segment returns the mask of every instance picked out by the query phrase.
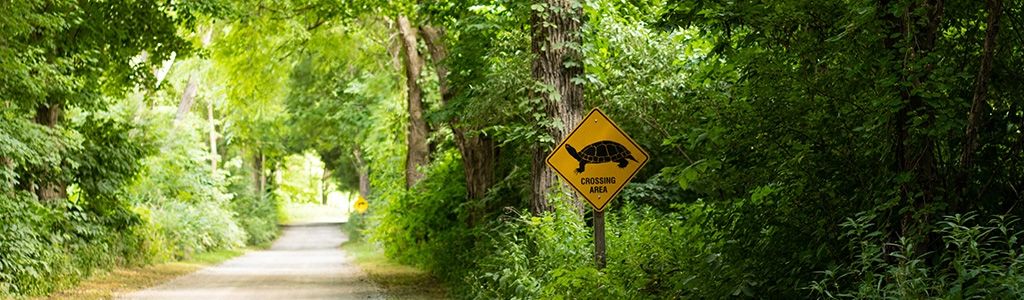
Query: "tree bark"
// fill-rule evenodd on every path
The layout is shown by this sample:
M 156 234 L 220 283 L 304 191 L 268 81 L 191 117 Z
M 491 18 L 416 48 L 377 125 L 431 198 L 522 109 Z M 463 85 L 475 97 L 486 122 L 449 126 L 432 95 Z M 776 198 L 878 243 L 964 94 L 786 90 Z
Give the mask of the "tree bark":
M 368 199 L 370 194 L 369 167 L 363 159 L 362 152 L 359 147 L 355 147 L 353 151 L 353 156 L 356 161 L 356 171 L 358 175 L 359 183 L 359 193 L 364 199 Z
M 252 172 L 255 195 L 259 199 L 263 199 L 265 188 L 265 183 L 266 177 L 264 173 L 264 157 L 261 150 L 256 150 L 253 154 L 253 174 Z
M 218 168 L 217 134 L 216 129 L 216 120 L 214 117 L 214 112 L 213 105 L 212 101 L 208 101 L 207 106 L 207 110 L 209 134 L 210 161 L 211 165 L 211 175 L 215 176 Z
M 968 115 L 968 121 L 962 150 L 959 161 L 961 166 L 962 172 L 968 172 L 973 165 L 973 155 L 978 145 L 978 128 L 981 127 L 983 111 L 987 105 L 988 84 L 991 77 L 992 66 L 994 54 L 996 50 L 996 40 L 999 30 L 999 21 L 1001 17 L 1002 9 L 1002 0 L 986 0 L 986 6 L 988 13 L 986 24 L 986 32 L 978 74 L 976 78 L 972 100 L 972 105 Z
M 448 69 L 446 64 L 447 54 L 447 49 L 444 43 L 444 33 L 443 29 L 436 28 L 431 25 L 425 25 L 420 27 L 420 31 L 423 37 L 425 43 L 429 51 L 432 62 L 436 72 L 439 85 L 439 92 L 443 104 L 447 104 L 451 100 L 454 95 L 450 92 L 447 81 Z
M 177 123 L 181 121 L 191 109 L 198 89 L 199 81 L 198 75 L 193 74 L 190 75 L 181 99 L 174 122 Z M 211 43 L 213 30 L 211 25 L 205 31 L 202 41 L 202 48 L 206 47 Z
M 321 177 L 320 188 L 322 205 L 328 205 L 328 192 L 330 172 L 326 164 L 324 164 L 323 171 Z
M 44 173 L 43 175 L 38 177 L 43 180 L 37 183 L 37 188 L 31 191 L 37 195 L 39 201 L 44 203 L 53 202 L 59 199 L 66 198 L 66 184 L 59 179 Z M 41 104 L 36 107 L 36 114 L 34 120 L 37 123 L 52 128 L 56 127 L 59 122 L 62 112 L 62 104 L 54 101 L 50 104 Z
M 178 108 L 174 122 L 177 123 L 184 119 L 186 114 L 189 112 L 194 101 L 195 96 L 197 92 L 198 84 L 198 80 L 195 75 L 191 75 L 188 81 Z
M 154 90 L 159 88 L 166 76 L 168 74 L 176 59 L 176 53 L 172 52 L 170 56 L 167 60 L 162 63 L 161 67 L 154 70 L 154 74 L 156 81 L 154 86 Z
M 493 140 L 489 136 L 476 132 L 480 127 L 465 128 L 469 124 L 464 124 L 457 115 L 448 121 L 449 125 L 453 132 L 457 146 L 463 159 L 464 175 L 466 179 L 468 199 L 477 200 L 482 199 L 495 180 L 495 166 L 498 150 Z M 421 26 L 421 32 L 430 54 L 437 75 L 442 103 L 446 106 L 455 95 L 449 87 L 447 81 L 448 69 L 445 62 L 447 58 L 447 50 L 443 41 L 444 31 L 429 25 Z M 474 224 L 480 217 L 481 211 L 470 211 L 470 224 Z
M 8 157 L 0 156 L 0 168 L 4 169 L 6 172 L 13 173 L 14 168 L 14 164 L 12 160 Z M 16 181 L 12 178 L 6 182 L 0 183 L 0 187 L 14 187 L 16 185 Z M 8 190 L 8 194 L 13 193 L 14 189 L 12 188 Z
M 583 86 L 572 81 L 583 76 L 582 58 L 578 50 L 581 44 L 581 29 L 582 7 L 573 0 L 547 0 L 539 2 L 544 9 L 532 9 L 531 22 L 531 50 L 535 56 L 532 68 L 532 77 L 551 90 L 533 91 L 533 96 L 543 99 L 545 113 L 549 120 L 555 121 L 555 125 L 538 128 L 552 137 L 554 141 L 561 141 L 582 118 L 583 94 Z M 531 166 L 532 184 L 530 209 L 532 213 L 537 214 L 553 209 L 547 198 L 551 187 L 558 182 L 553 173 L 546 165 L 545 160 L 552 146 L 540 143 L 534 148 Z M 582 213 L 582 203 L 573 199 L 573 205 Z M 576 199 L 573 193 L 569 198 Z
M 62 104 L 58 103 L 53 103 L 51 104 L 42 104 L 36 107 L 36 114 L 34 120 L 37 124 L 43 125 L 48 127 L 53 128 L 58 124 L 62 111 Z
M 407 143 L 408 147 L 406 165 L 406 187 L 410 188 L 424 176 L 418 168 L 428 163 L 429 147 L 427 140 L 428 131 L 422 101 L 422 90 L 418 82 L 419 77 L 424 63 L 417 46 L 416 33 L 406 16 L 399 16 L 397 20 L 399 33 L 404 47 L 403 51 L 406 75 L 409 121 L 407 137 Z

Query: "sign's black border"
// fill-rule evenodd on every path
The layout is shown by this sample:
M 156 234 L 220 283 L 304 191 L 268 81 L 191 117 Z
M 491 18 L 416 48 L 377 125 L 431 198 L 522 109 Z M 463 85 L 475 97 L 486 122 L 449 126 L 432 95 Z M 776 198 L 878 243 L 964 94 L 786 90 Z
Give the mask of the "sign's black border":
M 649 154 L 634 141 L 633 138 L 620 129 L 618 125 L 602 111 L 595 106 L 564 139 L 560 142 L 558 146 L 553 149 L 545 161 L 549 168 L 555 171 L 563 181 L 566 181 L 579 195 L 587 200 L 596 211 L 603 211 L 606 206 L 610 203 L 626 185 L 630 183 L 638 171 L 644 167 L 651 158 Z M 598 113 L 606 120 L 621 134 L 637 149 L 643 153 L 646 158 L 634 172 L 628 176 L 626 182 L 621 185 L 614 191 L 602 207 L 597 207 L 589 198 L 585 197 L 583 192 L 574 185 L 570 183 L 565 175 L 552 165 L 551 160 L 556 152 L 566 144 L 569 137 L 573 136 L 583 125 L 594 113 Z

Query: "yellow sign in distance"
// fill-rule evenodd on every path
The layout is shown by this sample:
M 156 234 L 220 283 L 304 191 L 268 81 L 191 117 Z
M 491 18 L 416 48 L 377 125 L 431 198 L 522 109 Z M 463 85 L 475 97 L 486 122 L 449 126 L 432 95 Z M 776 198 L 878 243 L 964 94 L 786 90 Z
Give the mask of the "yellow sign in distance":
M 354 204 L 354 208 L 357 212 L 361 214 L 365 213 L 368 209 L 369 203 L 360 195 L 357 200 Z
M 588 201 L 597 211 L 602 211 L 607 205 L 649 160 L 649 155 L 599 109 L 594 108 L 556 148 L 548 156 L 547 163 L 562 178 Z

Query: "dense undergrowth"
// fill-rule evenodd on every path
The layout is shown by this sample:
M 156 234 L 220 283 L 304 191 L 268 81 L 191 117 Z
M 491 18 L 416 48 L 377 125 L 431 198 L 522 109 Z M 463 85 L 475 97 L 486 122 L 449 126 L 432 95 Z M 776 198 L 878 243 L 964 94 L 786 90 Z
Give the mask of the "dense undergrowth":
M 136 123 L 115 117 L 106 121 L 107 126 L 123 127 L 121 131 L 108 129 L 101 131 L 75 130 L 86 135 L 102 133 L 102 137 L 86 136 L 92 140 L 111 144 L 68 142 L 75 151 L 62 158 L 63 165 L 53 166 L 71 174 L 68 198 L 55 201 L 39 201 L 35 194 L 14 190 L 14 180 L 3 180 L 4 192 L 0 192 L 0 297 L 45 294 L 74 284 L 97 271 L 119 266 L 134 266 L 189 258 L 199 253 L 222 249 L 229 249 L 268 242 L 276 236 L 277 205 L 273 199 L 255 199 L 247 176 L 228 177 L 232 173 L 244 171 L 238 168 L 211 173 L 202 144 L 198 143 L 201 125 L 192 120 L 170 127 L 172 114 L 154 113 L 148 122 Z M 33 160 L 31 154 L 46 153 L 54 146 L 43 139 L 23 138 L 20 134 L 51 134 L 51 130 L 32 124 L 13 122 L 0 125 L 0 148 L 5 153 L 28 154 L 13 157 L 15 170 L 46 167 L 46 161 Z M 115 151 L 113 145 L 132 150 L 131 144 L 143 147 L 134 152 Z M 4 130 L 20 129 L 9 124 L 21 125 L 36 131 L 14 132 Z
M 628 188 L 607 217 L 607 268 L 596 269 L 593 259 L 593 239 L 587 218 L 581 218 L 563 196 L 554 212 L 538 216 L 510 206 L 491 216 L 484 224 L 468 225 L 464 202 L 457 197 L 465 187 L 460 178 L 461 163 L 456 156 L 447 155 L 434 162 L 429 169 L 427 178 L 413 192 L 389 196 L 389 202 L 368 221 L 371 239 L 383 245 L 388 255 L 403 262 L 423 267 L 448 283 L 454 297 L 470 299 L 658 299 L 777 298 L 756 292 L 773 281 L 746 272 L 735 261 L 760 260 L 756 257 L 728 257 L 732 241 L 722 238 L 730 234 L 712 223 L 716 214 L 709 204 L 701 201 L 676 203 L 662 209 L 631 201 L 653 190 L 664 190 L 666 183 L 657 179 Z M 851 257 L 850 263 L 802 274 L 809 279 L 785 293 L 801 298 L 898 299 L 944 298 L 1016 299 L 1024 283 L 1024 244 L 1020 240 L 1022 227 L 1019 218 L 1007 216 L 983 217 L 976 213 L 945 217 L 934 224 L 934 237 L 944 251 L 938 257 L 914 248 L 915 243 L 904 237 L 896 244 L 888 242 L 877 223 L 877 216 L 865 213 L 848 219 L 840 227 Z M 401 218 L 387 217 L 399 213 Z

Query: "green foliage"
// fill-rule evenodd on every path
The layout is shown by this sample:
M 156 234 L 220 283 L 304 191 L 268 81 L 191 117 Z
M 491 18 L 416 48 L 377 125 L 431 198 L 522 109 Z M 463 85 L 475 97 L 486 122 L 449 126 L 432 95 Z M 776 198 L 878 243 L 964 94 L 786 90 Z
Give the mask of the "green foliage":
M 283 201 L 294 203 L 318 203 L 322 200 L 319 196 L 320 192 L 320 184 L 323 165 L 318 166 L 314 164 L 316 158 L 311 154 L 304 155 L 293 155 L 284 158 L 282 170 L 283 174 L 275 194 L 279 195 Z
M 155 149 L 146 138 L 134 124 L 122 121 L 118 116 L 105 116 L 89 115 L 75 121 L 76 130 L 83 135 L 83 151 L 70 159 L 77 165 L 75 169 L 75 181 L 82 192 L 84 198 L 91 200 L 87 203 L 83 203 L 97 211 L 106 211 L 118 205 L 117 197 L 122 187 L 129 183 L 142 168 L 141 160 L 145 157 L 154 154 Z
M 623 296 L 622 292 L 607 284 L 607 280 L 593 266 L 592 247 L 589 247 L 590 233 L 575 213 L 565 205 L 559 205 L 555 212 L 538 217 L 512 212 L 504 217 L 504 222 L 496 222 L 477 234 L 482 236 L 482 243 L 474 253 L 475 267 L 464 271 L 465 290 L 460 293 L 470 298 L 535 299 L 541 298 L 556 299 L 593 298 Z M 566 203 L 564 198 L 555 203 Z M 598 285 L 604 289 L 597 290 Z
M 424 265 L 432 269 L 439 269 L 450 263 L 457 263 L 459 255 L 451 255 L 450 250 L 456 247 L 453 243 L 461 243 L 460 235 L 466 234 L 456 228 L 465 227 L 462 221 L 465 217 L 461 208 L 460 195 L 464 194 L 466 184 L 459 176 L 462 162 L 453 150 L 440 155 L 426 172 L 428 179 L 417 185 L 417 192 L 400 193 L 396 196 L 387 197 L 376 215 L 385 216 L 401 214 L 402 218 L 379 218 L 370 233 L 372 240 L 385 245 L 386 254 L 402 261 Z M 440 257 L 451 257 L 441 261 Z
M 0 20 L 0 282 L 0 295 L 39 294 L 111 265 L 184 257 L 206 250 L 272 241 L 280 201 L 311 200 L 313 178 L 286 176 L 299 168 L 287 155 L 315 151 L 341 187 L 355 190 L 369 179 L 370 215 L 352 218 L 394 258 L 422 266 L 454 284 L 458 297 L 524 299 L 617 298 L 662 299 L 693 298 L 1018 298 L 1022 294 L 1019 191 L 1024 180 L 1024 124 L 1021 1 L 738 1 L 692 0 L 585 1 L 577 3 L 586 13 L 579 33 L 585 42 L 578 46 L 586 73 L 572 82 L 586 87 L 586 105 L 600 107 L 653 156 L 651 161 L 608 210 L 609 261 L 603 271 L 592 267 L 588 216 L 579 216 L 556 189 L 555 212 L 525 217 L 532 150 L 556 142 L 540 128 L 565 125 L 550 120 L 538 94 L 553 91 L 533 79 L 533 31 L 539 27 L 531 12 L 550 13 L 544 2 L 509 0 L 467 1 L 160 1 L 134 2 L 33 0 L 8 3 Z M 420 184 L 407 190 L 403 179 L 407 122 L 402 53 L 393 34 L 395 15 L 409 16 L 415 27 L 442 29 L 446 60 L 428 62 L 417 81 L 424 87 L 432 159 Z M 467 199 L 466 184 L 475 166 L 463 164 L 464 140 L 457 132 L 495 142 L 494 184 L 483 199 Z M 197 101 L 212 107 L 206 122 L 187 113 L 182 120 L 171 120 L 188 78 L 202 78 Z M 156 90 L 153 70 L 173 54 L 178 58 L 165 85 Z M 190 57 L 199 24 L 215 38 L 199 57 Z M 994 50 L 984 45 L 996 3 L 1002 3 Z M 68 193 L 40 204 L 35 197 L 46 192 Z M 422 43 L 419 54 L 433 61 L 431 43 Z M 447 70 L 445 98 L 436 73 Z M 984 72 L 986 50 L 992 50 L 991 72 Z
M 145 160 L 145 169 L 127 191 L 128 196 L 144 211 L 170 251 L 165 255 L 176 258 L 183 258 L 208 250 L 239 247 L 245 244 L 260 244 L 272 239 L 276 234 L 277 204 L 274 198 L 262 199 L 252 193 L 250 176 L 226 177 L 231 170 L 212 173 L 207 161 L 209 153 L 204 144 L 192 142 L 201 139 L 202 126 L 192 118 L 168 127 L 172 114 L 153 114 L 151 124 L 147 133 L 153 135 L 161 153 Z M 236 193 L 229 193 L 229 188 Z
M 183 55 L 188 53 L 189 48 L 185 41 L 177 36 L 178 25 L 191 17 L 189 10 L 172 10 L 177 1 L 110 2 L 47 0 L 33 0 L 11 5 L 6 17 L 0 19 L 4 33 L 0 40 L 5 46 L 0 52 L 3 70 L 0 74 L 0 97 L 8 108 L 24 112 L 33 110 L 39 105 L 63 104 L 67 107 L 79 107 L 90 109 L 106 106 L 101 93 L 120 94 L 140 84 L 147 85 L 153 83 L 147 67 L 166 59 L 173 52 Z M 144 50 L 149 58 L 141 63 L 132 61 Z
M 70 175 L 69 164 L 63 158 L 81 149 L 81 137 L 73 131 L 64 130 L 60 128 L 52 129 L 4 114 L 0 124 L 0 186 L 7 190 L 13 190 L 17 187 L 22 187 L 42 180 L 37 174 L 62 174 L 47 180 L 67 180 Z
M 226 172 L 210 173 L 203 126 L 190 120 L 179 126 L 158 106 L 179 95 L 155 90 L 154 68 L 174 56 L 184 59 L 194 52 L 184 37 L 204 14 L 221 14 L 228 8 L 225 1 L 68 1 L 32 0 L 5 4 L 0 25 L 0 119 L 0 224 L 0 298 L 43 294 L 74 283 L 100 269 L 179 258 L 214 249 L 240 247 L 247 240 L 259 244 L 276 236 L 276 202 L 271 199 L 254 200 L 251 195 L 235 197 L 227 191 Z M 238 213 L 253 213 L 243 222 L 236 221 Z
M 7 294 L 37 292 L 38 288 L 47 277 L 51 277 L 54 272 L 51 263 L 64 259 L 55 247 L 58 237 L 53 235 L 48 229 L 50 225 L 48 218 L 51 213 L 45 208 L 35 202 L 31 196 L 22 193 L 17 195 L 0 194 L 0 203 L 3 212 L 2 235 L 0 235 L 0 252 L 4 253 L 4 258 L 0 263 L 3 267 L 0 272 L 0 293 Z
M 275 195 L 266 195 L 264 199 L 246 192 L 252 190 L 247 187 L 241 194 L 235 194 L 235 198 L 230 203 L 229 207 L 238 225 L 244 232 L 247 239 L 245 244 L 250 245 L 262 245 L 273 241 L 278 235 L 278 217 L 281 212 L 280 206 L 281 200 L 277 199 Z
M 0 296 L 45 294 L 56 288 L 66 287 L 90 275 L 96 270 L 116 265 L 142 264 L 152 259 L 146 250 L 149 237 L 146 232 L 147 226 L 129 212 L 124 211 L 99 215 L 67 202 L 57 206 L 43 206 L 31 195 L 21 192 L 14 194 L 0 193 L 0 215 L 3 221 L 0 227 L 0 278 Z M 125 224 L 125 219 L 132 220 Z
M 855 218 L 848 218 L 842 225 L 851 250 L 855 255 L 849 264 L 842 264 L 822 272 L 819 280 L 813 282 L 807 289 L 822 298 L 878 299 L 936 298 L 947 299 L 1017 299 L 1024 291 L 1024 259 L 1021 255 L 1024 247 L 1020 240 L 1022 232 L 1019 218 L 1012 216 L 992 216 L 985 222 L 979 214 L 969 213 L 964 215 L 947 216 L 935 224 L 935 236 L 940 238 L 944 250 L 934 263 L 927 254 L 922 252 L 910 238 L 900 237 L 898 244 L 887 242 L 874 214 L 860 214 Z
M 213 202 L 202 202 L 194 204 L 173 201 L 156 206 L 147 207 L 150 219 L 157 232 L 161 236 L 173 257 L 177 259 L 188 258 L 195 254 L 215 249 L 231 249 L 243 246 L 246 241 L 245 231 L 241 229 L 235 221 L 234 213 L 224 207 L 223 203 Z

